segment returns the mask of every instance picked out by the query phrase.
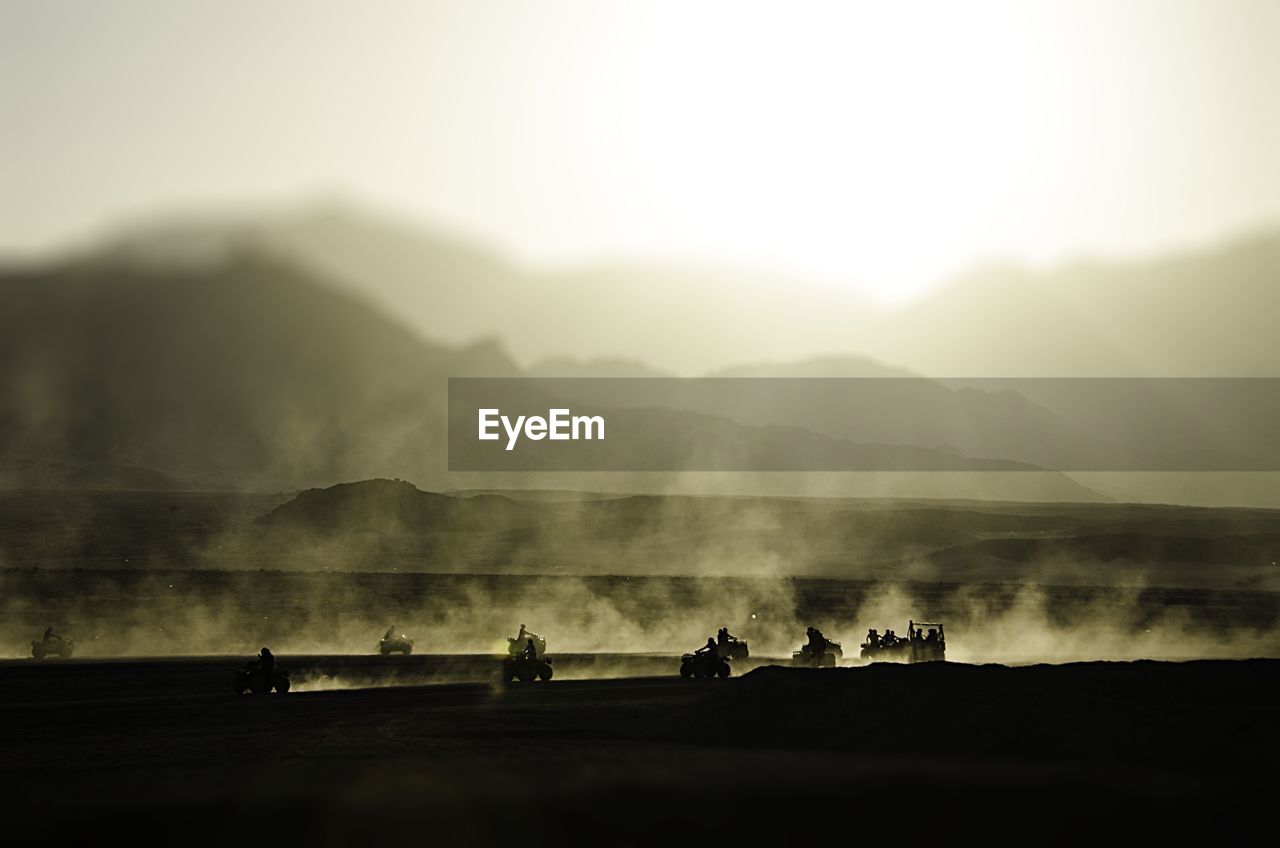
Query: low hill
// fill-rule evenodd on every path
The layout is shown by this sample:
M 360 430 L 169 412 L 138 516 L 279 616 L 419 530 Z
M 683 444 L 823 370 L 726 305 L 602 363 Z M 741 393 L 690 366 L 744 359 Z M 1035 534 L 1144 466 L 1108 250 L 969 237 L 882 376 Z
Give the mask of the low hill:
M 376 479 L 305 491 L 258 519 L 257 523 L 264 528 L 301 531 L 326 535 L 346 533 L 372 533 L 485 532 L 533 525 L 546 520 L 546 514 L 533 507 L 499 495 L 486 494 L 458 497 L 420 490 L 410 483 L 399 480 Z

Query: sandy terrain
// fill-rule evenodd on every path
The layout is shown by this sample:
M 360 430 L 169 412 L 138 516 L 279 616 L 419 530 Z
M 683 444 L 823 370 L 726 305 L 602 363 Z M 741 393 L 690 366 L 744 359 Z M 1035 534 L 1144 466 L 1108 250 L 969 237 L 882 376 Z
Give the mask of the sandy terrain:
M 0 770 L 16 828 L 36 834 L 120 826 L 182 836 L 184 842 L 225 842 L 243 836 L 286 836 L 323 844 L 364 844 L 375 831 L 455 845 L 515 838 L 520 844 L 647 843 L 685 827 L 759 837 L 779 828 L 791 841 L 858 817 L 858 833 L 903 822 L 898 813 L 927 813 L 909 826 L 918 837 L 979 811 L 997 815 L 992 826 L 1056 820 L 1055 831 L 1115 817 L 1190 827 L 1249 815 L 1269 784 L 1256 782 L 1280 750 L 1280 705 L 1274 697 L 1280 662 L 1102 663 L 1016 668 L 946 664 L 813 671 L 765 667 L 728 681 L 683 681 L 674 676 L 561 681 L 512 687 L 480 682 L 296 692 L 283 696 L 235 696 L 228 691 L 232 661 L 211 658 L 138 661 L 7 662 L 0 665 Z M 369 683 L 406 672 L 476 662 L 492 670 L 485 658 L 281 658 L 281 667 L 357 672 Z

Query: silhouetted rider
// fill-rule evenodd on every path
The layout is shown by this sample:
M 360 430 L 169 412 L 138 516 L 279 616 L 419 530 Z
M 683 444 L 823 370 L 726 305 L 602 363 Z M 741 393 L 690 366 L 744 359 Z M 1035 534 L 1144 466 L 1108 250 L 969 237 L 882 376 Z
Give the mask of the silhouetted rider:
M 522 657 L 529 660 L 537 660 L 537 650 L 533 639 L 528 637 L 526 646 L 521 652 Z M 523 624 L 521 627 L 523 633 Z
M 266 675 L 269 682 L 272 678 L 276 665 L 275 657 L 265 645 L 261 650 L 257 662 L 258 670 Z
M 828 643 L 826 639 L 817 628 L 809 627 L 808 632 L 809 642 L 808 646 L 810 655 L 814 657 L 820 657 L 825 654 Z
M 54 634 L 54 629 L 52 625 L 49 625 L 43 635 L 43 640 L 47 641 L 53 638 Z
M 870 629 L 867 638 L 867 647 L 876 648 L 880 647 L 881 639 L 876 629 Z
M 718 646 L 714 638 L 708 637 L 706 645 L 698 649 L 693 652 L 698 655 L 707 654 L 716 655 Z
M 388 629 L 384 635 L 384 639 L 389 641 L 394 639 L 395 635 L 395 628 L 392 624 Z

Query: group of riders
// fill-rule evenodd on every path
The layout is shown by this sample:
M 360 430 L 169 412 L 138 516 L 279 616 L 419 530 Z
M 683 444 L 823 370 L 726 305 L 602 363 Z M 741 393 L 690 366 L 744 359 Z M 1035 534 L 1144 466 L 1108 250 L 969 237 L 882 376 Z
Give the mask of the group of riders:
M 525 624 L 521 623 L 513 644 L 520 647 L 521 641 L 525 643 L 518 651 L 515 655 L 523 659 L 530 660 L 536 660 L 538 657 L 538 652 L 536 640 L 541 638 L 527 631 Z
M 909 634 L 905 639 L 896 635 L 892 629 L 886 630 L 884 634 L 879 634 L 876 629 L 870 629 L 868 633 L 864 648 L 892 648 L 912 642 L 922 642 L 931 644 L 938 643 L 941 637 L 937 628 L 930 628 L 925 635 L 920 627 L 909 624 Z
M 734 655 L 735 646 L 743 644 L 739 639 L 731 634 L 726 626 L 718 629 L 717 636 L 708 638 L 706 644 L 692 652 L 697 656 L 713 656 L 721 658 L 726 658 Z M 806 628 L 807 641 L 800 650 L 807 655 L 819 657 L 829 652 L 835 643 L 827 639 L 818 628 L 810 626 Z
M 922 628 L 909 624 L 909 633 L 906 638 L 900 637 L 890 628 L 881 634 L 874 628 L 869 630 L 863 648 L 880 649 L 892 648 L 914 642 L 937 645 L 942 638 L 937 628 L 931 628 L 925 633 Z M 720 627 L 715 637 L 708 637 L 706 644 L 694 651 L 695 655 L 722 658 L 730 657 L 740 640 L 729 632 L 728 627 Z M 511 655 L 522 659 L 537 660 L 539 656 L 539 644 L 545 649 L 545 640 L 527 630 L 526 625 L 521 623 L 516 637 L 510 640 L 512 646 Z M 832 643 L 815 627 L 806 627 L 807 640 L 800 651 L 813 656 L 820 656 L 826 653 Z M 251 665 L 256 672 L 272 673 L 275 669 L 275 657 L 265 645 Z M 56 637 L 51 625 L 43 635 L 46 641 Z M 385 639 L 393 638 L 395 632 L 393 627 L 388 629 Z
M 945 659 L 945 643 L 940 624 L 926 630 L 910 621 L 906 638 L 900 637 L 891 629 L 882 634 L 871 628 L 862 647 L 864 658 L 873 657 L 881 651 L 905 652 L 909 662 L 915 662 Z M 748 657 L 746 643 L 731 634 L 727 627 L 721 627 L 704 645 L 684 657 L 680 670 L 682 677 L 729 677 L 729 659 Z M 509 638 L 508 658 L 504 662 L 504 674 L 508 683 L 518 678 L 521 682 L 551 679 L 551 660 L 545 657 L 546 643 L 542 637 L 529 631 L 522 623 L 516 636 Z M 818 628 L 810 626 L 806 628 L 806 642 L 792 656 L 797 663 L 810 667 L 837 666 L 842 655 L 840 644 L 826 638 Z M 276 681 L 276 659 L 265 645 L 257 657 L 240 671 L 265 685 L 265 691 L 271 691 L 273 683 L 277 691 L 288 691 L 288 680 Z M 250 687 L 238 678 L 237 692 Z M 385 640 L 395 636 L 394 627 L 388 629 Z M 46 639 L 53 636 L 51 627 L 45 634 Z
M 867 639 L 862 647 L 874 649 L 892 648 L 918 642 L 928 645 L 940 644 L 942 638 L 938 629 L 931 627 L 927 632 L 910 622 L 908 637 L 900 637 L 891 628 L 881 634 L 874 628 L 868 631 Z M 708 637 L 706 643 L 692 652 L 696 656 L 711 656 L 724 659 L 735 656 L 737 647 L 746 645 L 726 628 L 721 626 L 714 637 Z M 535 661 L 539 656 L 539 646 L 545 651 L 545 641 L 539 636 L 528 631 L 525 624 L 521 624 L 517 636 L 509 640 L 511 646 L 510 655 Z M 826 638 L 818 628 L 809 625 L 806 629 L 807 642 L 801 648 L 802 653 L 817 657 L 828 653 L 835 644 Z
M 810 626 L 806 628 L 807 642 L 802 646 L 801 651 L 812 656 L 821 656 L 828 652 L 831 643 L 821 632 L 818 628 Z
M 891 628 L 881 634 L 874 628 L 869 630 L 864 647 L 877 648 L 889 648 L 915 641 L 937 643 L 940 638 L 937 628 L 930 628 L 926 633 L 920 628 L 909 625 L 908 638 L 898 637 Z M 731 656 L 734 645 L 741 641 L 722 626 L 714 637 L 708 637 L 706 644 L 694 651 L 694 655 L 707 655 L 723 658 Z M 545 644 L 541 638 L 527 630 L 526 625 L 521 623 L 516 637 L 510 641 L 519 648 L 511 654 L 523 659 L 534 660 L 539 659 L 538 642 Z M 808 626 L 806 630 L 807 641 L 800 650 L 809 655 L 820 656 L 826 653 L 832 644 L 817 627 Z M 275 667 L 275 659 L 268 648 L 264 646 L 255 662 L 255 670 L 271 672 Z M 391 638 L 394 632 L 393 627 L 387 631 L 387 638 Z M 44 636 L 47 640 L 53 632 L 51 627 Z
M 708 655 L 722 658 L 731 657 L 735 645 L 739 643 L 738 638 L 730 634 L 728 627 L 720 627 L 715 637 L 708 637 L 706 644 L 694 651 L 694 655 Z

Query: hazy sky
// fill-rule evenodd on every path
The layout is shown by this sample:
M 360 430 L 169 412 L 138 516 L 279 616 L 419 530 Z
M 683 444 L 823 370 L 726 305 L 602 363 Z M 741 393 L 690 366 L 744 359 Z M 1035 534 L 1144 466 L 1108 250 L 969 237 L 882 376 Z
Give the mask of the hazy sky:
M 1130 253 L 1211 240 L 1280 219 L 1280 2 L 1240 0 L 964 3 L 534 2 L 240 2 L 0 0 L 0 249 L 41 248 L 131 215 L 239 201 L 273 202 L 335 192 L 477 235 L 533 262 L 583 261 L 614 255 L 705 259 L 802 271 L 841 285 L 868 285 L 887 298 L 910 291 L 954 269 L 991 256 L 1044 261 L 1080 252 Z

